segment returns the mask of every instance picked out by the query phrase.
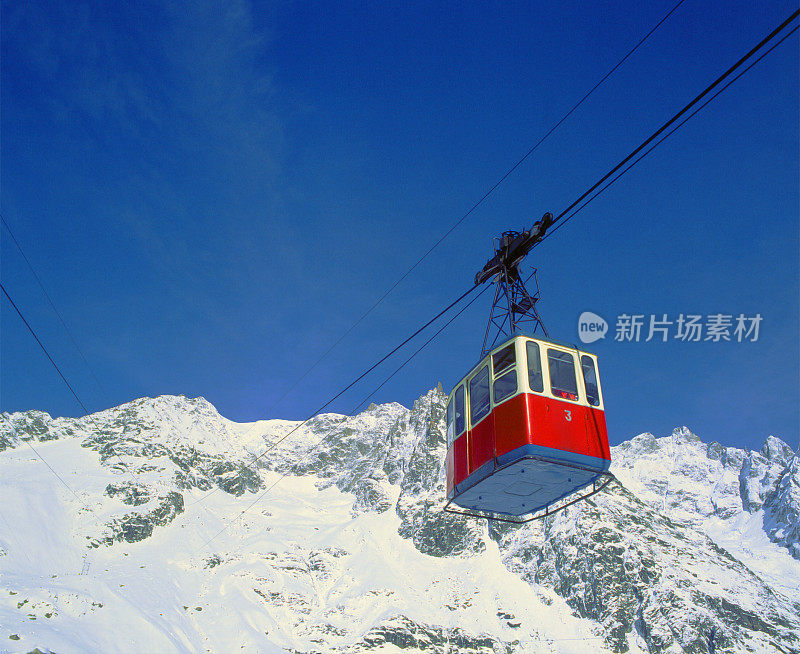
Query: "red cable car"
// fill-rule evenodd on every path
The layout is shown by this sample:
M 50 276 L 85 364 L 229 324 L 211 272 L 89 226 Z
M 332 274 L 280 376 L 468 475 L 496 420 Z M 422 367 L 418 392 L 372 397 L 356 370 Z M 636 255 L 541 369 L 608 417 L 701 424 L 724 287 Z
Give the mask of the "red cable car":
M 491 517 L 503 516 L 518 522 L 542 512 L 549 515 L 553 506 L 590 484 L 596 493 L 598 482 L 609 476 L 610 456 L 596 356 L 550 340 L 517 335 L 492 350 L 455 387 L 447 403 L 447 504 L 454 504 L 465 510 L 458 512 Z
M 597 493 L 613 480 L 603 404 L 596 357 L 574 346 L 519 332 L 526 324 L 548 336 L 535 305 L 539 298 L 539 284 L 531 295 L 519 273 L 519 264 L 555 221 L 549 212 L 529 230 L 503 233 L 494 256 L 475 277 L 476 287 L 492 278 L 496 291 L 479 363 L 457 384 L 447 400 L 447 501 L 445 511 L 521 523 L 545 516 Z M 578 493 L 591 485 L 589 492 Z

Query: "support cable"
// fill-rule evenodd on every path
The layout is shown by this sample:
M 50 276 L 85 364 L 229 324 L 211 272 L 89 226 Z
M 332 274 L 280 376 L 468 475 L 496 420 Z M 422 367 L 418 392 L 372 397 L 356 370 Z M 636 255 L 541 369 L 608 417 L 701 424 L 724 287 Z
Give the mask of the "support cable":
M 35 340 L 68 388 L 78 403 L 88 415 L 88 412 L 80 399 L 33 329 L 7 291 L 0 281 L 0 289 L 25 325 Z M 53 474 L 69 491 L 78 500 L 81 505 L 92 513 L 98 521 L 101 520 L 98 514 L 82 500 L 76 492 L 52 466 L 41 455 L 28 440 L 21 439 L 48 468 Z
M 505 232 L 495 255 L 476 276 L 476 283 L 482 283 L 499 272 L 504 283 L 508 281 L 508 268 L 513 267 L 537 245 L 560 228 L 623 175 L 721 93 L 796 31 L 796 26 L 711 95 L 687 116 L 678 122 L 688 111 L 787 27 L 800 13 L 798 9 L 733 65 L 728 69 L 628 155 L 594 184 L 554 219 L 549 212 L 529 230 L 521 232 Z M 514 322 L 513 300 L 505 288 L 508 312 L 503 312 L 503 321 L 499 325 L 495 320 L 495 309 L 500 295 L 496 294 L 481 353 L 486 354 L 486 343 L 492 323 L 502 335 L 506 320 L 510 321 L 512 331 Z M 552 226 L 568 213 L 568 217 L 551 230 Z M 661 136 L 670 127 L 670 131 Z M 632 159 L 632 163 L 623 168 Z M 653 142 L 651 147 L 644 149 Z M 610 178 L 609 182 L 602 186 Z
M 278 479 L 269 486 L 233 518 L 220 530 L 202 544 L 195 552 L 201 550 L 228 530 L 232 524 L 238 520 L 264 498 L 298 466 L 306 460 L 326 439 L 329 435 L 325 434 L 305 452 L 301 458 L 280 475 Z M 397 368 L 372 391 L 365 399 L 358 403 L 348 415 L 351 417 L 355 415 L 359 408 L 367 402 L 391 379 L 397 374 L 432 341 L 451 324 L 479 298 L 484 294 L 489 287 L 485 286 L 481 291 L 456 313 L 451 317 L 429 338 L 416 350 Z M 304 424 L 296 426 L 294 431 Z M 287 438 L 288 434 L 280 440 Z M 241 548 L 242 544 L 234 552 Z
M 87 416 L 89 411 L 80 399 L 73 388 L 51 356 L 29 323 L 23 315 L 1 282 L 0 288 L 10 303 L 33 337 L 61 378 L 75 399 L 81 407 Z
M 88 362 L 62 315 L 59 311 L 43 283 L 15 236 L 4 216 L 0 213 L 0 220 L 7 230 L 19 252 L 62 325 L 101 392 L 108 407 L 112 409 L 112 403 L 109 396 Z M 22 316 L 13 301 L 12 304 L 58 372 L 84 411 L 84 416 L 99 430 L 99 426 L 92 417 L 84 404 L 80 401 L 69 383 L 50 357 L 28 323 Z M 120 454 L 112 448 L 113 455 L 117 457 L 134 485 L 137 484 L 136 478 Z M 167 419 L 179 433 L 180 429 L 170 414 L 166 412 Z M 218 520 L 221 518 L 205 506 L 207 512 Z M 41 460 L 50 467 L 44 459 Z
M 683 125 L 698 113 L 712 101 L 763 59 L 800 28 L 796 25 L 778 41 L 723 86 L 707 99 L 690 114 L 666 133 L 610 180 L 591 197 L 543 237 L 542 241 L 548 238 L 572 218 L 579 213 L 598 196 L 602 193 L 661 144 Z
M 459 303 L 478 287 L 474 284 L 454 301 L 432 318 L 365 371 L 357 377 L 286 434 L 271 444 L 260 454 L 244 466 L 254 472 L 253 466 L 268 453 L 305 425 L 342 395 L 349 390 L 370 373 L 442 316 Z M 215 488 L 207 494 L 196 501 L 190 506 L 204 501 L 219 489 Z
M 426 341 L 408 358 L 397 368 L 377 387 L 352 410 L 349 415 L 353 415 L 373 398 L 375 394 L 379 391 L 417 355 L 456 319 L 488 290 L 489 286 L 485 286 L 481 292 L 472 299 Z
M 633 151 L 602 177 L 563 211 L 552 220 L 553 224 L 557 222 L 567 214 L 629 161 L 645 148 L 700 101 L 759 50 L 788 26 L 800 13 L 800 9 L 794 11 L 791 15 L 734 64 L 718 77 L 698 95 L 658 129 Z
M 0 212 L 0 220 L 8 232 L 17 249 L 23 258 L 43 293 L 65 330 L 79 355 L 101 392 L 107 404 L 111 404 L 109 397 L 87 360 L 84 354 L 51 297 L 45 288 L 42 281 L 29 260 L 7 222 L 4 216 Z
M 332 397 L 292 430 L 277 441 L 269 446 L 265 451 L 248 464 L 248 468 L 262 458 L 271 450 L 321 412 L 342 395 L 389 358 L 443 315 L 459 303 L 478 287 L 473 285 L 465 292 L 454 301 L 432 318 L 384 356 Z
M 605 81 L 676 11 L 685 0 L 679 0 L 617 63 L 606 73 L 532 146 L 436 241 L 413 265 L 396 280 L 386 292 L 382 295 L 347 329 L 267 410 L 263 416 L 269 416 L 274 408 L 309 374 L 313 371 L 332 350 L 379 305 L 391 294 L 393 290 L 405 280 L 430 254 L 478 208 L 493 194 L 495 190 L 541 146 Z
M 92 416 L 46 348 L 32 327 L 0 281 L 0 288 L 7 299 L 36 341 L 69 390 L 84 412 L 83 417 L 90 421 L 99 433 L 100 429 Z M 51 465 L 31 444 L 28 440 L 22 439 L 34 453 L 50 470 L 58 479 L 79 501 L 83 507 L 91 511 L 99 522 L 100 517 L 89 507 L 83 502 L 77 494 L 55 470 Z M 122 465 L 132 484 L 136 485 L 137 481 L 134 475 L 123 458 L 113 447 L 112 452 Z M 220 518 L 206 507 L 208 512 L 217 519 Z M 49 296 L 42 285 L 45 295 Z M 31 267 L 31 271 L 35 273 Z
M 91 367 L 59 310 L 56 305 L 10 227 L 4 216 L 0 212 L 0 220 L 5 227 L 19 252 L 49 303 L 68 335 L 80 357 L 100 390 L 107 405 L 111 408 L 112 403 L 108 394 Z M 83 410 L 84 416 L 99 430 L 99 426 L 83 403 L 78 397 L 74 390 L 46 350 L 28 322 L 22 315 L 5 290 L 3 290 L 7 297 L 55 368 Z M 117 457 L 133 484 L 137 484 L 136 478 L 120 454 L 112 448 L 113 455 Z M 170 414 L 166 413 L 167 420 L 180 432 L 180 429 Z M 218 519 L 220 518 L 206 507 L 208 513 Z M 42 459 L 45 464 L 50 465 Z

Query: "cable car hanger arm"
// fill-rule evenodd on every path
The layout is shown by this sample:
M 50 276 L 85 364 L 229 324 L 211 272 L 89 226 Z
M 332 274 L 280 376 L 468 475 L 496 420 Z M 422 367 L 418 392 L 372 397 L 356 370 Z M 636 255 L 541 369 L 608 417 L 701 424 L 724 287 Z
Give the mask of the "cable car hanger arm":
M 547 336 L 547 331 L 536 308 L 536 304 L 539 299 L 538 280 L 534 292 L 530 293 L 520 275 L 519 265 L 532 248 L 544 239 L 548 230 L 555 221 L 552 213 L 548 212 L 530 228 L 521 232 L 513 231 L 504 232 L 500 238 L 495 240 L 495 254 L 476 275 L 475 280 L 476 287 L 491 279 L 496 286 L 494 298 L 481 352 L 481 358 L 496 344 L 501 337 L 513 335 L 525 323 L 531 324 L 533 333 L 540 329 Z M 536 275 L 535 268 L 532 277 Z
M 495 254 L 476 275 L 474 284 L 479 285 L 501 272 L 506 271 L 515 271 L 520 263 L 533 247 L 543 239 L 547 230 L 554 222 L 552 213 L 548 212 L 529 229 L 521 232 L 504 232 Z

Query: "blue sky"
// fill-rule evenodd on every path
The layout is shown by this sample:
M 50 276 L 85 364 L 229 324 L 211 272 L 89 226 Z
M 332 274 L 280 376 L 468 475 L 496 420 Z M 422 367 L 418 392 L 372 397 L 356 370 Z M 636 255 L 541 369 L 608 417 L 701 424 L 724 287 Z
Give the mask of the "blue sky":
M 674 2 L 628 3 L 192 3 L 4 3 L 2 26 L 2 210 L 105 389 L 99 390 L 7 235 L 2 234 L 2 280 L 90 410 L 162 392 L 206 397 L 229 418 L 305 417 L 463 291 L 491 253 L 492 238 L 504 230 L 525 228 L 547 211 L 559 212 L 794 10 L 791 2 L 710 4 L 686 0 L 667 22 L 479 208 L 290 394 L 268 415 L 273 402 L 554 123 L 670 9 Z M 661 434 L 685 423 L 705 439 L 754 448 L 771 432 L 797 446 L 799 425 L 798 47 L 795 34 L 532 254 L 528 263 L 540 268 L 541 312 L 553 337 L 576 341 L 578 314 L 591 310 L 613 322 L 619 314 L 762 314 L 758 343 L 620 343 L 608 338 L 591 347 L 599 355 L 612 443 L 646 430 Z M 6 301 L 2 301 L 0 408 L 77 415 L 80 409 Z M 377 394 L 375 400 L 409 403 L 440 380 L 448 390 L 477 358 L 489 307 L 485 295 Z M 401 355 L 331 406 L 347 413 L 401 361 Z

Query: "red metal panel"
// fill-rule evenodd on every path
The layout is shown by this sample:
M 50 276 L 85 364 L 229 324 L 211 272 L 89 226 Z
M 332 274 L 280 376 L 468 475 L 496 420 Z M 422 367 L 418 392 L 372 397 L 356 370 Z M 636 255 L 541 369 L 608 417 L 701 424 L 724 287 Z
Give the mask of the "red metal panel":
M 538 445 L 555 448 L 565 451 L 587 455 L 586 419 L 586 408 L 581 405 L 542 396 L 536 396 L 543 403 L 543 411 L 541 417 L 537 415 L 535 417 L 533 442 Z
M 500 456 L 530 442 L 533 420 L 531 395 L 522 393 L 497 406 L 493 411 L 494 419 L 495 444 L 496 456 Z
M 606 424 L 604 415 L 604 411 L 594 408 L 588 408 L 586 426 L 587 430 L 588 452 L 589 455 L 609 460 L 611 459 Z
M 528 443 L 611 460 L 604 414 L 601 410 L 534 394 L 521 394 L 494 408 L 496 455 L 500 456 L 522 445 Z
M 550 447 L 553 445 L 548 445 L 551 441 L 547 436 L 547 431 L 545 428 L 548 411 L 548 398 L 542 395 L 530 394 L 526 396 L 528 405 L 528 413 L 530 417 L 528 439 L 528 443 Z
M 453 476 L 455 485 L 460 483 L 469 475 L 468 456 L 468 432 L 466 432 L 459 437 L 455 439 L 452 450 L 454 455 L 454 472 Z
M 469 443 L 469 472 L 470 474 L 482 465 L 494 458 L 495 435 L 493 414 L 491 414 L 484 419 L 469 432 L 470 436 Z
M 447 494 L 449 495 L 453 490 L 455 481 L 454 468 L 454 448 L 451 444 L 450 450 L 449 448 L 446 455 L 446 466 L 447 488 Z

